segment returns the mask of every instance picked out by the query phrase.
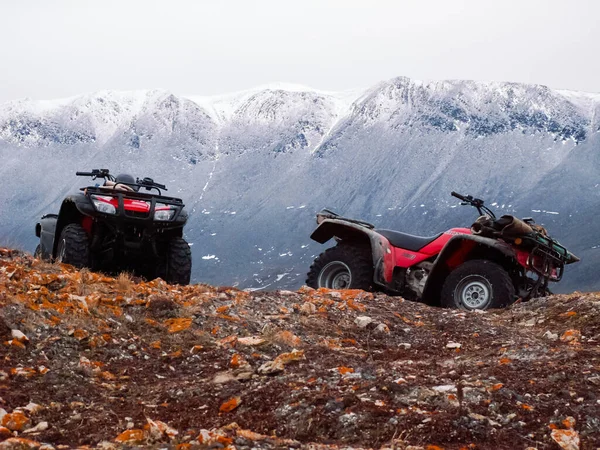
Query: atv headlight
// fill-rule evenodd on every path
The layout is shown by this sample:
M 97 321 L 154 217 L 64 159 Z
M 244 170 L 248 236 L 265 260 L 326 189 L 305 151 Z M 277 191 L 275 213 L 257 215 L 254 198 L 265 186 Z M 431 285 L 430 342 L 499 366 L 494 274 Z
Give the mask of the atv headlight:
M 116 209 L 114 205 L 109 202 L 112 200 L 112 197 L 108 197 L 92 195 L 92 201 L 97 211 L 102 213 L 111 214 L 116 214 Z
M 172 220 L 175 214 L 175 209 L 168 205 L 164 204 L 157 204 L 154 214 L 154 220 L 161 221 L 167 221 Z

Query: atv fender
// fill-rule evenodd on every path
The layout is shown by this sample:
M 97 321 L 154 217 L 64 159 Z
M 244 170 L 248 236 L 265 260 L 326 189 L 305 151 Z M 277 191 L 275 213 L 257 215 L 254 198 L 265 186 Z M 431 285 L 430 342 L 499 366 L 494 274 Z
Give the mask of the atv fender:
M 374 271 L 374 282 L 380 286 L 388 287 L 384 277 L 384 266 L 385 256 L 391 254 L 391 250 L 389 241 L 378 233 L 371 229 L 361 225 L 338 219 L 326 219 L 317 227 L 310 237 L 317 242 L 324 244 L 332 238 L 336 238 L 344 242 L 355 244 L 370 248 L 372 256 Z
M 456 235 L 449 240 L 440 253 L 437 258 L 428 277 L 421 301 L 427 304 L 435 306 L 440 304 L 440 295 L 443 284 L 447 276 L 457 267 L 466 261 L 472 259 L 488 259 L 497 262 L 511 272 L 510 268 L 518 267 L 515 250 L 509 245 L 500 240 L 474 235 Z
M 54 236 L 54 241 L 52 247 L 52 257 L 55 259 L 58 245 L 58 240 L 64 227 L 72 223 L 81 223 L 83 217 L 92 215 L 94 212 L 94 208 L 87 196 L 82 193 L 78 193 L 66 197 L 63 201 L 58 216 L 55 227 Z
M 35 228 L 36 236 L 40 238 L 40 250 L 42 259 L 50 259 L 52 256 L 52 252 L 57 219 L 58 219 L 58 215 L 54 214 L 47 214 L 41 217 L 41 221 L 37 223 Z

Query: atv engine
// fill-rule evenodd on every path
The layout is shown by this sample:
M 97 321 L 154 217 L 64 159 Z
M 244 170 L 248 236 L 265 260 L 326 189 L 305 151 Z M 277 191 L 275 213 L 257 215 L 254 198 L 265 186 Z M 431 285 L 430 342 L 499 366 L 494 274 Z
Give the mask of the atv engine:
M 418 264 L 413 267 L 407 269 L 406 274 L 405 282 L 407 287 L 416 294 L 419 298 L 422 297 L 426 282 L 430 272 L 433 266 L 432 262 L 425 261 Z

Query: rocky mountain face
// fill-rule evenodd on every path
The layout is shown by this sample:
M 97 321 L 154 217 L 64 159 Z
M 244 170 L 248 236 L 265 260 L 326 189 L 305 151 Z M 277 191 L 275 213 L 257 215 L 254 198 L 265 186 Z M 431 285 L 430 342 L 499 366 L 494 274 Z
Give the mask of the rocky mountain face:
M 583 260 L 569 269 L 558 290 L 600 288 L 595 268 L 600 261 L 600 225 L 594 219 L 600 198 L 598 171 L 600 164 L 600 95 L 551 90 L 545 86 L 459 81 L 421 82 L 400 77 L 362 91 L 331 94 L 294 86 L 276 86 L 212 98 L 177 96 L 165 91 L 101 92 L 53 102 L 15 101 L 0 105 L 0 175 L 4 183 L 0 195 L 0 235 L 4 242 L 31 250 L 35 247 L 34 224 L 41 214 L 57 211 L 62 197 L 88 182 L 74 176 L 75 171 L 103 167 L 140 176 L 150 176 L 169 187 L 168 194 L 183 197 L 191 213 L 185 237 L 193 244 L 193 280 L 251 288 L 300 287 L 311 261 L 323 248 L 309 239 L 316 211 L 326 206 L 343 214 L 369 220 L 379 226 L 427 236 L 452 226 L 469 226 L 477 212 L 459 206 L 449 194 L 451 190 L 484 198 L 497 212 L 533 217 Z

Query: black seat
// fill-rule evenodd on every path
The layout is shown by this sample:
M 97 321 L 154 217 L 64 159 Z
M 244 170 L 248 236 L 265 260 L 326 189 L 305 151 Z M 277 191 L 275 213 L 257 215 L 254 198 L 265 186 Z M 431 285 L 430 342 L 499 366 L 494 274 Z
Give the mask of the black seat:
M 388 239 L 393 246 L 412 251 L 418 251 L 442 235 L 444 233 L 440 233 L 434 236 L 428 237 L 424 237 L 416 236 L 391 230 L 379 229 L 375 231 Z

